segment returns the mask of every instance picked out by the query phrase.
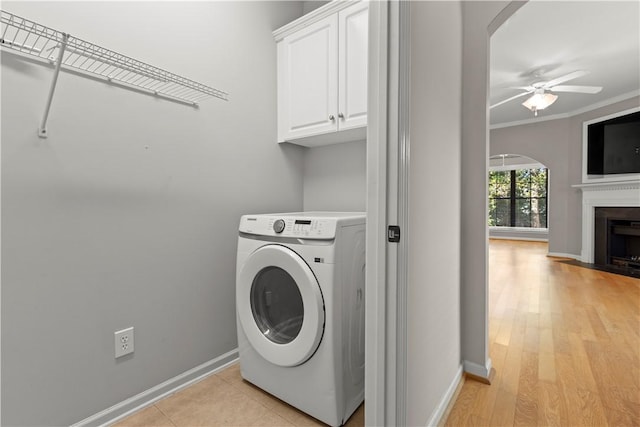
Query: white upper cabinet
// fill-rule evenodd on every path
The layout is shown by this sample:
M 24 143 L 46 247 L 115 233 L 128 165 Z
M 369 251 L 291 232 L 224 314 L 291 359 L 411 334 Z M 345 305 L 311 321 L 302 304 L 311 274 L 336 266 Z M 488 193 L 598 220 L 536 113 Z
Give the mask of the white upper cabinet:
M 366 135 L 367 114 L 368 2 L 334 1 L 274 32 L 277 44 L 278 66 L 278 142 L 286 141 L 307 146 L 313 146 L 364 139 Z
M 339 88 L 338 95 L 338 127 L 342 130 L 366 126 L 367 122 L 367 73 L 368 51 L 368 3 L 362 2 L 340 12 L 338 17 L 339 29 L 338 70 L 339 68 L 338 81 Z
M 278 45 L 278 90 L 279 116 L 282 120 L 282 141 L 337 130 L 338 80 L 338 64 L 337 45 L 338 27 L 337 16 L 330 16 L 284 38 Z

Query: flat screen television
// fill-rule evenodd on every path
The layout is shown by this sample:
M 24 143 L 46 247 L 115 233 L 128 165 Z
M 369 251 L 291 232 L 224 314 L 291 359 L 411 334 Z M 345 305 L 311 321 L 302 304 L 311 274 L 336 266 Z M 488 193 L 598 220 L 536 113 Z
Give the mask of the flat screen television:
M 589 124 L 587 130 L 588 155 L 587 162 L 587 174 L 592 175 L 640 174 L 640 111 L 629 114 L 599 122 Z

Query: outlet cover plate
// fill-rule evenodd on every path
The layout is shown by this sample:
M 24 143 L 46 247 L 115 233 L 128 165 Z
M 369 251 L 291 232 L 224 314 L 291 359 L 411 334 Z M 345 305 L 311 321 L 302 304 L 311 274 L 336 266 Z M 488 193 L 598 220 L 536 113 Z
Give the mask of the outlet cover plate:
M 134 327 L 130 327 L 119 331 L 114 332 L 115 348 L 115 358 L 118 358 L 134 352 Z

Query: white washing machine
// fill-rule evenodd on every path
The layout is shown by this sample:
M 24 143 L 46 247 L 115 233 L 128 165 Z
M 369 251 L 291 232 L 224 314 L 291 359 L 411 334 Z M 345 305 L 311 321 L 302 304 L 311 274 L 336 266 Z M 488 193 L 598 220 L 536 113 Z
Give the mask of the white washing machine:
M 267 214 L 242 216 L 239 229 L 236 287 L 236 297 L 240 367 L 243 378 L 306 413 L 331 426 L 341 426 L 364 400 L 364 353 L 365 215 L 361 213 L 303 212 L 298 213 Z

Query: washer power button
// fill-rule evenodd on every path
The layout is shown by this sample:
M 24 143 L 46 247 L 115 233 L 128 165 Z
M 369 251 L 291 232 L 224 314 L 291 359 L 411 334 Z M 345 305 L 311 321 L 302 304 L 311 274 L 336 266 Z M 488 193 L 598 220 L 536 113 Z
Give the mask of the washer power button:
M 273 225 L 273 228 L 276 233 L 282 233 L 285 228 L 285 224 L 284 220 L 280 219 L 279 219 L 275 221 Z

